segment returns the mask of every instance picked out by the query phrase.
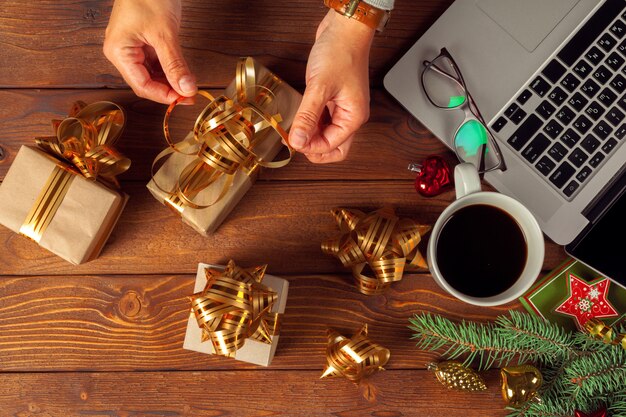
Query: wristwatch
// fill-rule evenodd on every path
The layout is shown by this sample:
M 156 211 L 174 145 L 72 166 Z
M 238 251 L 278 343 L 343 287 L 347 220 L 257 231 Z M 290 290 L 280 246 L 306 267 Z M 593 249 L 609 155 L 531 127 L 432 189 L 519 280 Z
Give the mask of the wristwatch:
M 340 14 L 348 18 L 352 18 L 365 24 L 371 28 L 376 30 L 382 32 L 390 18 L 391 12 L 374 7 L 361 0 L 324 0 L 324 4 L 328 7 L 333 9 Z

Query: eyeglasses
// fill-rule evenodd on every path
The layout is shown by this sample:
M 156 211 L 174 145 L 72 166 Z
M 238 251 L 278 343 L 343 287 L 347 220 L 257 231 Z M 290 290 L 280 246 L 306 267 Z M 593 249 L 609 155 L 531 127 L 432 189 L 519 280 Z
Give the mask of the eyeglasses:
M 454 149 L 459 161 L 473 163 L 481 174 L 490 171 L 506 169 L 499 147 L 483 118 L 474 100 L 468 90 L 458 66 L 446 48 L 442 48 L 439 55 L 431 61 L 423 61 L 424 68 L 421 75 L 422 88 L 431 104 L 441 109 L 448 110 L 462 110 L 465 114 L 465 118 L 454 134 Z

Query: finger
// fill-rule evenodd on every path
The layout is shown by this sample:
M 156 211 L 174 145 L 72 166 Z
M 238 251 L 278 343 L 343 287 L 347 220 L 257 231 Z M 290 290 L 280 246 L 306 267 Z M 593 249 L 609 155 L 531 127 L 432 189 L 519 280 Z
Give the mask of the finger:
M 195 78 L 191 72 L 184 58 L 178 41 L 176 37 L 166 37 L 153 45 L 162 68 L 168 81 L 172 87 L 179 95 L 189 97 L 197 94 L 197 88 Z
M 353 137 L 354 133 L 360 128 L 368 116 L 367 111 L 361 108 L 347 109 L 336 105 L 332 114 L 332 118 L 331 123 L 324 127 L 313 136 L 306 146 L 300 151 L 306 154 L 327 154 L 340 146 Z
M 325 153 L 315 153 L 305 154 L 310 161 L 314 163 L 332 163 L 342 161 L 346 159 L 350 149 L 354 140 L 354 135 L 345 141 L 340 145 L 329 152 Z
M 317 84 L 311 83 L 306 89 L 301 103 L 290 130 L 289 139 L 290 144 L 295 150 L 300 150 L 307 147 L 310 140 L 319 130 L 318 124 L 326 105 L 328 98 L 326 88 Z
M 141 47 L 126 47 L 114 51 L 108 55 L 112 63 L 116 66 L 127 83 L 139 97 L 149 99 L 164 104 L 168 104 L 180 97 L 178 93 L 165 83 L 152 79 L 147 69 L 144 64 L 145 55 Z

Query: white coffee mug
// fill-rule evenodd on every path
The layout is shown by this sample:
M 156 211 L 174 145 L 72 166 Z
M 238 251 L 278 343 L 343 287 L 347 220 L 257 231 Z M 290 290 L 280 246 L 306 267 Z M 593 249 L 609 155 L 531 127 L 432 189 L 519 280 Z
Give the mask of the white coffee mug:
M 463 163 L 456 166 L 454 175 L 456 194 L 456 200 L 449 205 L 440 216 L 432 229 L 427 251 L 427 256 L 431 274 L 437 283 L 445 290 L 462 301 L 479 306 L 492 306 L 504 304 L 514 300 L 521 296 L 530 288 L 541 272 L 544 258 L 544 239 L 538 223 L 530 211 L 515 199 L 500 193 L 481 191 L 480 178 L 474 165 L 469 163 Z M 448 283 L 442 274 L 438 265 L 437 254 L 437 244 L 443 227 L 451 216 L 461 209 L 473 205 L 488 205 L 496 207 L 505 212 L 515 220 L 522 231 L 526 242 L 527 256 L 523 270 L 513 285 L 503 292 L 489 297 L 476 297 L 465 294 L 457 290 Z M 467 241 L 472 241 L 470 236 Z

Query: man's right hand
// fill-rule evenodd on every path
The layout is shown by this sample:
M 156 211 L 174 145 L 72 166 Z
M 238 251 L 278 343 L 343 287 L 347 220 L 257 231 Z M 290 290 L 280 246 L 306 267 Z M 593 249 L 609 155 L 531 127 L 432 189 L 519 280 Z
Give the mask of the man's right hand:
M 197 89 L 194 77 L 184 60 L 178 38 L 181 16 L 181 7 L 180 0 L 115 0 L 112 12 L 107 29 L 103 50 L 106 57 L 114 64 L 128 84 L 138 96 L 158 102 L 168 104 L 182 96 L 189 97 L 196 95 Z

